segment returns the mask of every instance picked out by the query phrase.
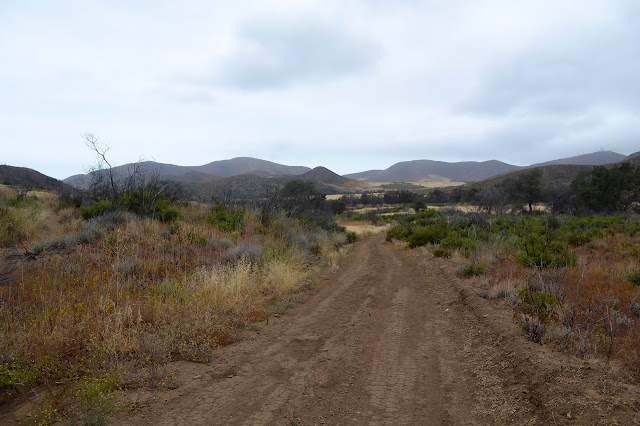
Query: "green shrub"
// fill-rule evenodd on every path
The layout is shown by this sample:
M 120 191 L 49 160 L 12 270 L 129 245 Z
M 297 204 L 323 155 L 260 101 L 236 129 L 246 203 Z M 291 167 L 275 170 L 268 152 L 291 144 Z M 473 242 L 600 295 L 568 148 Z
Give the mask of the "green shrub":
M 519 289 L 517 292 L 523 312 L 542 324 L 545 324 L 556 318 L 556 315 L 553 310 L 557 303 L 557 298 L 554 294 L 537 290 L 528 286 L 526 286 Z
M 461 272 L 462 276 L 467 277 L 482 275 L 486 273 L 486 269 L 484 265 L 480 264 L 472 263 L 462 268 Z
M 408 237 L 409 247 L 414 248 L 420 246 L 428 244 L 432 244 L 439 243 L 446 235 L 446 228 L 435 225 L 427 225 L 429 226 L 419 227 L 413 230 L 412 234 Z
M 107 212 L 111 210 L 113 206 L 111 202 L 107 200 L 94 201 L 90 206 L 86 207 L 81 207 L 80 211 L 83 219 L 90 219 L 102 215 Z
M 397 240 L 406 241 L 411 233 L 411 231 L 404 225 L 397 225 L 388 231 L 386 235 L 386 242 L 392 242 L 393 240 Z
M 549 268 L 570 267 L 575 266 L 577 259 L 577 255 L 571 251 L 567 243 L 560 240 L 553 240 L 549 241 L 545 235 L 538 234 L 533 231 L 523 239 L 521 243 L 524 250 L 520 255 L 518 259 L 524 266 L 531 267 Z
M 466 258 L 470 257 L 472 253 L 476 250 L 476 244 L 468 238 L 462 238 L 453 233 L 453 235 L 442 239 L 440 243 L 441 247 L 449 250 L 458 249 Z
M 76 424 L 92 425 L 105 424 L 109 415 L 117 410 L 119 405 L 117 401 L 119 394 L 117 390 L 120 386 L 118 380 L 113 376 L 108 375 L 102 378 L 83 377 L 79 379 L 73 384 L 72 391 L 73 401 L 69 408 L 69 420 Z
M 244 212 L 242 210 L 234 212 L 229 211 L 223 203 L 216 203 L 210 210 L 206 218 L 206 222 L 217 227 L 220 230 L 229 232 L 237 230 L 243 227 Z
M 6 203 L 11 207 L 20 208 L 27 207 L 35 205 L 38 198 L 35 196 L 17 195 L 8 199 Z
M 447 258 L 451 257 L 452 253 L 452 251 L 451 249 L 443 248 L 437 248 L 433 250 L 433 255 L 436 257 L 440 257 Z
M 522 253 L 518 259 L 522 265 L 529 267 L 550 268 L 572 267 L 576 265 L 577 261 L 577 255 L 570 251 L 563 252 L 557 254 L 548 250 L 544 250 L 533 254 Z
M 554 309 L 557 304 L 557 297 L 552 293 L 545 292 L 526 286 L 517 291 L 519 299 L 519 308 L 525 317 L 524 321 L 519 324 L 520 329 L 525 333 L 530 340 L 537 342 L 541 342 L 545 334 L 547 324 L 553 320 L 558 319 Z
M 635 285 L 640 287 L 640 268 L 635 268 L 635 269 L 629 272 L 626 276 L 626 280 Z
M 177 209 L 169 208 L 168 208 L 157 211 L 157 215 L 161 222 L 168 223 L 175 222 L 178 218 L 180 214 L 180 213 Z
M 573 246 L 578 246 L 583 245 L 589 243 L 592 239 L 593 238 L 591 234 L 583 231 L 576 231 L 571 233 L 568 237 L 568 242 Z
M 358 236 L 354 231 L 346 232 L 347 242 L 351 244 L 356 242 L 358 238 Z

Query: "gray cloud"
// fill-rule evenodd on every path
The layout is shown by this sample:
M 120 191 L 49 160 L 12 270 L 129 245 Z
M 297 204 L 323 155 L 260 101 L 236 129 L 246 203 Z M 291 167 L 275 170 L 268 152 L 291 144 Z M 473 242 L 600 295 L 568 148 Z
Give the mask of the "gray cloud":
M 99 3 L 61 0 L 50 7 L 43 2 L 4 2 L 0 8 L 0 117 L 1 162 L 35 168 L 62 178 L 80 172 L 95 160 L 82 144 L 81 133 L 90 130 L 111 146 L 114 161 L 122 165 L 143 156 L 177 164 L 199 164 L 240 155 L 258 156 L 278 162 L 326 166 L 342 173 L 389 166 L 394 162 L 421 158 L 450 161 L 498 159 L 516 164 L 528 164 L 605 148 L 626 154 L 638 150 L 640 130 L 640 25 L 640 3 L 635 0 L 465 1 L 306 0 L 302 2 L 249 0 L 245 2 L 190 0 L 179 2 L 167 0 Z
M 480 73 L 480 88 L 457 107 L 458 111 L 495 115 L 530 113 L 555 115 L 580 113 L 601 106 L 612 106 L 640 110 L 640 46 L 637 42 L 640 38 L 640 26 L 633 23 L 640 11 L 640 7 L 633 3 L 621 4 L 613 21 L 605 25 L 586 25 L 578 29 L 562 28 L 551 34 L 542 35 L 532 43 L 490 64 Z
M 251 90 L 273 88 L 282 88 L 301 81 L 324 82 L 347 75 L 364 72 L 372 68 L 381 57 L 381 47 L 372 40 L 351 33 L 341 26 L 313 20 L 298 20 L 285 22 L 273 21 L 250 22 L 240 30 L 241 44 L 229 57 L 224 58 L 218 68 L 215 80 L 238 88 Z

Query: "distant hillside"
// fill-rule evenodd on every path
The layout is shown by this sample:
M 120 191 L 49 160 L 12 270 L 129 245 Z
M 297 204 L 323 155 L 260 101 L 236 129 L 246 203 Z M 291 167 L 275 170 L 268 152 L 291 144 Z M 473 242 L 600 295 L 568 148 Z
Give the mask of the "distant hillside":
M 279 175 L 267 177 L 252 175 L 240 175 L 228 177 L 222 177 L 200 182 L 180 182 L 186 190 L 197 197 L 203 199 L 208 199 L 213 195 L 218 197 L 236 199 L 256 199 L 266 197 L 268 188 L 277 187 L 282 187 L 288 182 L 295 180 L 304 180 L 313 182 L 317 190 L 326 194 L 348 193 L 362 190 L 358 182 L 341 176 L 323 167 L 318 167 L 300 175 Z
M 419 160 L 399 162 L 384 170 L 373 170 L 345 175 L 350 178 L 370 182 L 427 182 L 442 181 L 465 182 L 476 182 L 511 171 L 551 165 L 601 165 L 615 163 L 624 159 L 624 155 L 609 151 L 599 151 L 593 153 L 549 161 L 528 166 L 517 166 L 495 160 L 480 162 L 457 162 L 453 163 L 429 160 Z
M 560 159 L 534 164 L 528 167 L 537 167 L 551 165 L 604 165 L 618 162 L 627 158 L 623 155 L 610 151 L 601 150 L 593 153 Z
M 311 168 L 300 166 L 290 166 L 274 163 L 269 161 L 246 157 L 239 157 L 234 159 L 217 161 L 199 166 L 184 166 L 148 161 L 137 163 L 131 163 L 120 166 L 114 167 L 115 176 L 126 176 L 137 166 L 143 173 L 157 175 L 162 179 L 183 182 L 201 182 L 220 177 L 228 177 L 248 174 L 265 177 L 275 175 L 298 175 L 308 172 Z M 64 179 L 65 183 L 81 188 L 87 188 L 89 184 L 86 174 L 79 174 Z
M 640 163 L 640 151 L 632 154 L 631 154 L 623 159 L 621 162 L 628 161 L 632 162 L 637 164 Z
M 251 174 L 261 176 L 284 175 L 290 174 L 293 175 L 300 175 L 311 170 L 310 168 L 302 166 L 289 166 L 249 157 L 240 157 L 227 160 L 216 161 L 202 166 L 191 167 L 195 171 L 214 174 L 227 177 L 245 174 Z
M 565 159 L 557 160 L 548 163 L 562 162 L 567 161 L 587 162 L 589 161 L 597 164 L 550 164 L 537 167 L 533 166 L 523 169 L 514 170 L 495 176 L 486 179 L 482 181 L 467 185 L 465 187 L 487 188 L 501 183 L 510 178 L 515 178 L 521 173 L 525 173 L 532 168 L 539 168 L 542 172 L 542 184 L 545 188 L 557 185 L 570 185 L 579 173 L 584 171 L 588 171 L 599 165 L 603 165 L 608 167 L 612 167 L 619 163 L 629 161 L 637 164 L 640 163 L 640 152 L 625 156 L 607 151 L 601 151 L 596 153 Z M 598 161 L 604 161 L 604 159 L 618 158 L 622 157 L 622 159 L 612 163 L 598 164 Z M 601 152 L 603 156 L 598 156 Z
M 339 175 L 324 167 L 317 167 L 305 173 L 295 177 L 296 179 L 300 179 L 307 180 L 317 183 L 336 185 L 342 185 L 350 181 L 350 179 Z
M 345 175 L 349 178 L 371 182 L 408 182 L 431 181 L 446 181 L 469 182 L 478 181 L 519 167 L 495 160 L 480 162 L 460 162 L 452 163 L 429 160 L 415 160 L 396 163 L 385 170 L 377 170 Z
M 594 166 L 584 165 L 551 165 L 538 167 L 542 172 L 542 186 L 547 187 L 560 184 L 565 185 L 569 185 L 580 172 L 591 170 Z M 469 187 L 485 188 L 497 185 L 511 178 L 516 178 L 519 174 L 529 172 L 532 168 L 515 170 L 477 182 L 467 185 Z
M 196 199 L 207 200 L 214 196 L 224 199 L 256 199 L 265 197 L 270 184 L 267 178 L 254 175 L 239 175 L 230 177 L 221 177 L 205 181 L 195 182 L 181 182 L 182 186 L 191 197 Z
M 27 189 L 35 187 L 58 191 L 71 190 L 69 186 L 58 180 L 31 169 L 27 168 L 10 166 L 4 165 L 0 165 L 0 184 L 15 186 Z

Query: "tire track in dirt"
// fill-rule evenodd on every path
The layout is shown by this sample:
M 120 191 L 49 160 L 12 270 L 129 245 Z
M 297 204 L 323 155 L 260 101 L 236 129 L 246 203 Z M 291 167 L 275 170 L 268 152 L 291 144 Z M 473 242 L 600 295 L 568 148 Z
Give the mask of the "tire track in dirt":
M 494 328 L 484 313 L 485 306 L 467 301 L 467 291 L 451 270 L 450 264 L 440 259 L 424 260 L 384 242 L 384 235 L 377 235 L 359 242 L 340 268 L 319 283 L 317 292 L 285 315 L 271 320 L 257 331 L 245 333 L 245 340 L 221 350 L 215 360 L 206 366 L 180 363 L 183 386 L 175 390 L 159 392 L 154 399 L 143 393 L 131 405 L 136 409 L 121 413 L 114 419 L 115 424 L 170 425 L 214 424 L 227 425 L 302 425 L 325 424 L 343 425 L 488 424 L 545 422 L 552 418 L 540 403 L 539 386 L 523 386 L 518 375 L 536 366 L 521 352 L 514 355 L 515 343 L 502 337 L 503 328 Z
M 293 322 L 290 315 L 274 321 L 267 327 L 259 342 L 248 341 L 226 348 L 211 372 L 215 379 L 208 390 L 205 382 L 203 389 L 185 389 L 181 392 L 165 398 L 166 406 L 155 410 L 158 415 L 141 412 L 139 422 L 143 424 L 243 424 L 272 424 L 274 412 L 286 402 L 295 399 L 291 394 L 302 391 L 308 380 L 315 364 L 322 361 L 324 351 L 318 351 L 325 341 L 327 332 L 348 321 L 352 315 L 351 302 L 358 302 L 359 295 L 349 291 L 355 281 L 366 282 L 371 279 L 371 272 L 367 270 L 371 249 L 363 245 L 352 254 L 351 260 L 326 290 L 317 293 L 316 303 L 302 306 L 302 311 Z M 195 390 L 191 396 L 193 410 L 187 414 L 176 400 Z M 225 364 L 231 364 L 231 368 L 226 368 L 231 374 L 216 374 L 214 370 L 225 370 Z M 334 309 L 343 305 L 345 300 L 350 304 L 342 309 Z M 122 423 L 129 423 L 130 417 Z

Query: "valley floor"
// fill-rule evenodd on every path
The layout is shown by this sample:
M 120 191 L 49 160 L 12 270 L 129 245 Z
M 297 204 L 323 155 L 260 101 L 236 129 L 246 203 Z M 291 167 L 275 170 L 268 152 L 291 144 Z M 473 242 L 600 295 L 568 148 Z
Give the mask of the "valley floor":
M 511 309 L 502 301 L 482 299 L 471 281 L 456 277 L 452 261 L 432 257 L 428 249 L 405 251 L 385 242 L 383 233 L 360 241 L 338 270 L 318 280 L 318 291 L 298 306 L 246 333 L 241 342 L 222 349 L 210 364 L 178 363 L 180 388 L 154 393 L 138 390 L 126 394 L 128 406 L 113 417 L 113 423 L 146 425 L 241 424 L 251 425 L 378 424 L 408 425 L 427 424 L 632 424 L 639 421 L 640 391 L 636 385 L 625 384 L 624 376 L 608 363 L 582 360 L 527 341 L 517 328 Z

